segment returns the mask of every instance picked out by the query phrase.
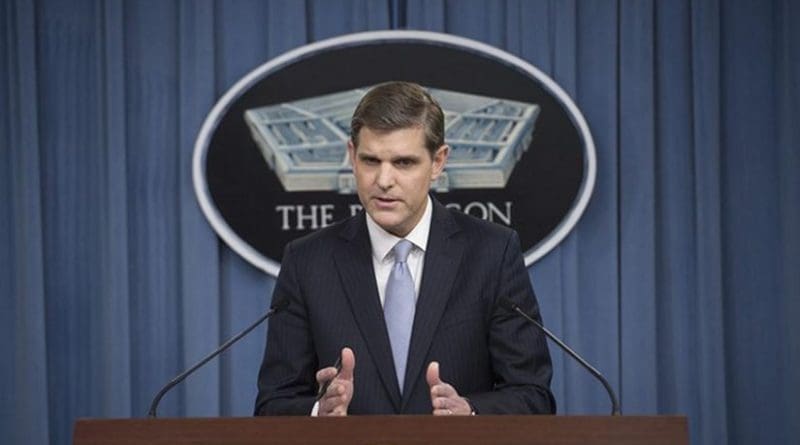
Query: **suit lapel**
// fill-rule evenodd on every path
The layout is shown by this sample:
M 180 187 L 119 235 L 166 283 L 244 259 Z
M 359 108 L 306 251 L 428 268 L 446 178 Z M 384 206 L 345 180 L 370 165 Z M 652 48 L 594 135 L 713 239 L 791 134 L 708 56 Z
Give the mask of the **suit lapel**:
M 335 261 L 354 316 L 382 382 L 388 393 L 396 411 L 400 409 L 400 392 L 395 373 L 388 334 L 378 294 L 372 262 L 372 255 L 364 212 L 346 223 L 340 234 L 342 245 L 334 254 Z
M 446 307 L 457 271 L 465 248 L 463 240 L 452 236 L 460 230 L 449 213 L 437 200 L 431 199 L 434 205 L 430 231 L 426 252 L 421 285 L 417 303 L 405 379 L 408 385 L 404 391 L 402 407 L 405 406 L 414 390 L 421 372 L 425 372 L 425 359 L 437 327 Z

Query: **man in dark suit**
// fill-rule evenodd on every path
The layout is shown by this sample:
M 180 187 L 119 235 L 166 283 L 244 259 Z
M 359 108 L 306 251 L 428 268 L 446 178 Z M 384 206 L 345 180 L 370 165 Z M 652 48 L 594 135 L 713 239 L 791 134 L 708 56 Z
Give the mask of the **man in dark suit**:
M 359 414 L 427 414 L 442 415 L 555 413 L 555 403 L 549 388 L 552 370 L 544 334 L 498 304 L 499 297 L 508 297 L 538 319 L 538 307 L 524 264 L 517 234 L 513 230 L 447 209 L 429 196 L 430 184 L 442 174 L 450 149 L 444 142 L 444 118 L 441 108 L 419 85 L 392 81 L 375 87 L 361 100 L 353 116 L 348 149 L 360 199 L 365 212 L 288 244 L 272 300 L 289 299 L 290 307 L 270 321 L 265 356 L 260 370 L 256 414 L 336 415 Z M 327 382 L 331 383 L 317 401 L 315 394 Z M 330 365 L 340 358 L 341 372 Z

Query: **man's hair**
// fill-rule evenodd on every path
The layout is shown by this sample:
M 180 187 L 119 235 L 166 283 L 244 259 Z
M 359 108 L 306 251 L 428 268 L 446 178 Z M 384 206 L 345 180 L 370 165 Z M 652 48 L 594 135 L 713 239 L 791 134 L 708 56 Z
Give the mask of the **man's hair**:
M 370 90 L 361 100 L 356 108 L 351 121 L 351 138 L 353 145 L 357 147 L 360 130 L 365 127 L 377 132 L 387 132 L 414 127 L 419 127 L 424 130 L 425 140 L 425 145 L 432 157 L 438 148 L 444 144 L 444 114 L 438 103 L 418 84 L 407 82 L 394 81 L 381 84 Z

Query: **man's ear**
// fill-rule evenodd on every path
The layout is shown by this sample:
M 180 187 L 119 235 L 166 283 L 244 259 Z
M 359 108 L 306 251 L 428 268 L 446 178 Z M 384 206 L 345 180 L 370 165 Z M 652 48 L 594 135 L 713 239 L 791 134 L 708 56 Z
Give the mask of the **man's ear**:
M 433 159 L 433 165 L 431 179 L 434 180 L 438 178 L 442 172 L 444 168 L 449 155 L 450 149 L 448 145 L 444 144 L 438 148 L 434 154 Z
M 350 160 L 351 167 L 355 168 L 355 162 L 356 148 L 353 143 L 352 139 L 348 139 L 347 147 L 349 160 Z

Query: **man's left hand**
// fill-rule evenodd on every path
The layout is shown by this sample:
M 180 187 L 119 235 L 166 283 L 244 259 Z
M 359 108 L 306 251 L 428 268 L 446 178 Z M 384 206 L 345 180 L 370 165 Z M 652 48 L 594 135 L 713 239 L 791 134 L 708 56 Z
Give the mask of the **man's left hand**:
M 453 386 L 441 380 L 439 374 L 439 363 L 434 361 L 429 364 L 426 374 L 426 379 L 430 389 L 430 393 L 433 411 L 433 415 L 471 415 L 473 411 L 468 401 L 464 398 L 460 396 Z

